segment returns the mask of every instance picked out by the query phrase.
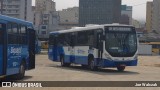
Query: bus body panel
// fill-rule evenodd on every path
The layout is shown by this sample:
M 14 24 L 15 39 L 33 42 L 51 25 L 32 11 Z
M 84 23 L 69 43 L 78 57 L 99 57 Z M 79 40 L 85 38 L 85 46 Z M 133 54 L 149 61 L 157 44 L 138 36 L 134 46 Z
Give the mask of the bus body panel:
M 28 60 L 28 55 L 29 57 L 28 53 L 28 49 L 27 45 L 8 45 L 8 55 L 7 53 L 8 57 L 7 55 L 8 59 L 7 64 L 8 65 L 7 68 L 7 75 L 10 75 L 19 73 L 19 69 L 20 65 L 22 62 L 22 60 L 25 60 L 26 64 L 26 68 L 28 68 L 29 64 L 27 60 Z

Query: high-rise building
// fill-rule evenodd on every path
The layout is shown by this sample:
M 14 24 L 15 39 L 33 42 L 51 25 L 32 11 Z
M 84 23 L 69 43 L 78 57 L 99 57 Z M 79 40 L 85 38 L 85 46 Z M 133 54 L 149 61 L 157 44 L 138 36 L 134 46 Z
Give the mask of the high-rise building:
M 60 19 L 59 26 L 60 27 L 63 29 L 70 29 L 70 28 L 78 26 L 79 20 L 79 7 L 72 7 L 74 8 L 69 8 L 58 11 Z
M 120 23 L 123 24 L 132 25 L 132 6 L 122 5 L 121 6 L 121 14 Z
M 153 16 L 152 18 L 153 12 L 152 14 L 153 10 L 153 2 L 147 2 L 146 11 L 146 28 L 147 32 L 152 32 L 152 20 Z
M 153 30 L 160 33 L 160 0 L 153 0 L 153 13 L 152 26 L 152 30 Z
M 35 12 L 34 10 L 35 15 L 34 13 L 35 18 L 34 20 L 35 26 L 37 30 L 38 35 L 40 39 L 48 39 L 49 37 L 49 32 L 54 31 L 58 30 L 57 29 L 59 20 L 58 13 L 55 8 L 55 2 L 52 0 L 36 0 L 35 5 Z
M 17 18 L 33 22 L 33 16 L 31 16 L 32 10 L 32 0 L 1 0 L 0 5 L 1 5 L 0 10 L 1 8 L 1 14 Z
M 104 24 L 119 23 L 119 22 L 121 15 L 121 0 L 79 0 L 79 26 L 85 26 L 87 24 Z

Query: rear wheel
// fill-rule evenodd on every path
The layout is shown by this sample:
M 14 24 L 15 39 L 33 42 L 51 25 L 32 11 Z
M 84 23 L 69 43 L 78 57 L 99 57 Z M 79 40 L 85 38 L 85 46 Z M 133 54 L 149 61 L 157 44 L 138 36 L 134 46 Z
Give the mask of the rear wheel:
M 64 57 L 62 56 L 60 57 L 61 65 L 62 66 L 68 66 L 66 67 L 70 66 L 70 63 L 65 63 L 64 61 Z
M 26 63 L 22 62 L 19 69 L 19 73 L 13 76 L 13 78 L 19 80 L 24 78 L 25 74 L 25 64 Z
M 120 71 L 124 71 L 125 70 L 125 66 L 117 66 L 117 70 Z

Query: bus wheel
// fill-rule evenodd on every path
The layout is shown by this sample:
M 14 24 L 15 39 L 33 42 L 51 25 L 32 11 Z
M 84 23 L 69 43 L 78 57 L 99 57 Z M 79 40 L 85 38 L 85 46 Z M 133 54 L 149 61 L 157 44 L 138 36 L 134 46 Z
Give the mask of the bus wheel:
M 70 66 L 70 63 L 65 63 L 64 61 L 64 57 L 62 56 L 60 57 L 61 65 L 61 66 L 65 66 L 63 67 L 68 66 L 66 67 Z
M 95 66 L 95 62 L 92 57 L 91 59 L 90 57 L 89 62 L 89 69 L 93 71 L 97 70 L 98 68 L 99 67 Z
M 13 78 L 19 80 L 24 78 L 25 74 L 25 63 L 23 63 L 25 62 L 21 63 L 19 70 L 19 73 L 13 76 Z
M 125 67 L 126 66 L 117 66 L 117 70 L 120 71 L 124 71 Z

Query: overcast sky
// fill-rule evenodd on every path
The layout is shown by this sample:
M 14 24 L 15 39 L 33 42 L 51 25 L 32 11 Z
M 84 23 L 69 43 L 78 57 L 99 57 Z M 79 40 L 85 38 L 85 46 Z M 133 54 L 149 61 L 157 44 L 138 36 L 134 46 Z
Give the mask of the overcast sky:
M 133 18 L 138 20 L 145 21 L 146 17 L 146 2 L 149 1 L 154 1 L 152 0 L 122 0 L 122 4 L 127 4 L 125 5 L 133 6 Z M 56 3 L 56 10 L 61 10 L 69 7 L 78 6 L 79 0 L 54 0 Z M 34 4 L 34 0 L 33 0 L 33 2 Z

